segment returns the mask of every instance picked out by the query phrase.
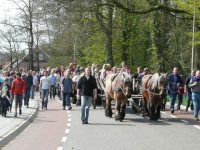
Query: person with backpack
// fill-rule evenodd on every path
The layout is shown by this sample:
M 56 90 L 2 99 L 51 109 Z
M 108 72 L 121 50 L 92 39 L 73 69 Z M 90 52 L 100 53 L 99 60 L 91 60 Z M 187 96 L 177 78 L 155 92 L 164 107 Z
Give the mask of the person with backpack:
M 71 92 L 73 95 L 74 91 L 74 85 L 72 79 L 70 78 L 70 74 L 69 72 L 65 72 L 64 75 L 64 77 L 61 82 L 61 89 L 63 96 L 63 110 L 65 110 L 65 106 L 67 105 L 68 106 L 68 110 L 72 109 L 70 99 Z
M 5 82 L 2 86 L 1 84 L 0 90 L 0 94 L 2 99 L 1 103 L 2 107 L 2 114 L 1 112 L 2 116 L 6 117 L 7 112 L 8 108 L 10 105 L 10 101 L 11 89 L 11 85 L 10 87 L 9 82 L 7 76 L 5 79 L 4 77 L 4 82 Z
M 22 100 L 23 96 L 25 99 L 26 90 L 26 86 L 25 82 L 21 77 L 21 73 L 17 73 L 16 75 L 16 79 L 13 82 L 11 89 L 11 99 L 15 98 L 14 99 L 15 103 L 15 116 L 13 117 L 17 117 L 17 109 L 19 105 L 19 113 L 21 116 L 22 112 L 21 108 L 22 106 Z

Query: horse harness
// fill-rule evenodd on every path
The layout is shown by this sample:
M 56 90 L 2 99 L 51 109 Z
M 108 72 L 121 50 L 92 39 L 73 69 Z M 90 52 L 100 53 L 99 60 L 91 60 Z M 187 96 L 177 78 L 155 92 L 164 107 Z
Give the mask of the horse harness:
M 153 91 L 152 89 L 151 91 L 152 83 L 149 84 L 151 84 L 149 88 L 148 89 L 148 84 L 149 80 L 153 77 L 151 76 L 150 76 L 145 85 L 146 91 L 147 92 L 149 92 L 153 94 L 154 95 L 161 96 L 161 94 L 157 94 L 154 87 Z M 160 82 L 158 83 L 159 91 L 161 90 L 165 90 L 167 88 L 160 87 Z

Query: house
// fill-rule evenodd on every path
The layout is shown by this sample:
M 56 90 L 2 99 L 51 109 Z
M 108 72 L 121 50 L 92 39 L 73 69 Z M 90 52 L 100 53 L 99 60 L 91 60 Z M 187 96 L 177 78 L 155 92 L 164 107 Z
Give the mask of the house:
M 19 71 L 22 72 L 27 70 L 28 68 L 29 70 L 29 54 L 26 54 L 22 59 L 18 60 L 18 61 L 17 63 L 17 59 L 14 59 L 13 62 L 13 71 L 18 71 L 18 69 L 19 67 Z M 39 56 L 39 68 L 40 68 L 45 66 L 46 68 L 46 63 L 50 60 L 50 56 L 44 52 L 42 51 L 40 51 Z M 35 60 L 36 56 L 35 58 L 36 55 L 34 55 L 33 64 L 34 67 L 33 70 L 38 71 L 36 59 Z M 12 63 L 7 63 L 4 67 L 3 71 L 4 70 L 8 70 L 8 68 L 11 64 Z M 18 68 L 17 68 L 17 64 L 18 64 Z

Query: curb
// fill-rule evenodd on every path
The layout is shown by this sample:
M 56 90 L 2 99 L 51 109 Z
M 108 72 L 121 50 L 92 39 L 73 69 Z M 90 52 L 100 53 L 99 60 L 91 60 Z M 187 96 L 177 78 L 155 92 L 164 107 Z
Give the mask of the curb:
M 16 130 L 12 131 L 11 131 L 5 135 L 5 138 L 0 141 L 0 148 L 1 148 L 7 144 L 11 141 L 25 129 L 26 129 L 27 126 L 33 122 L 39 111 L 39 103 L 36 99 L 35 102 L 36 100 L 35 108 L 34 106 L 35 111 L 31 113 L 25 121 L 20 124 L 19 125 L 19 126 Z

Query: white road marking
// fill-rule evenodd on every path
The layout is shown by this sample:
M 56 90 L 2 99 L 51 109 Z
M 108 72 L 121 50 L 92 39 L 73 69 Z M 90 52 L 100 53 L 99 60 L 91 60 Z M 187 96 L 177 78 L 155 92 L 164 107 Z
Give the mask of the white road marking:
M 66 142 L 67 138 L 68 137 L 63 137 L 61 141 L 62 142 Z
M 69 118 L 68 121 L 71 121 L 71 118 Z
M 200 126 L 195 125 L 194 127 L 198 128 L 199 130 L 200 128 Z
M 71 114 L 68 114 L 68 117 L 71 117 Z
M 162 114 L 166 114 L 166 112 L 161 111 Z
M 70 111 L 67 111 L 67 113 L 70 113 Z
M 66 128 L 65 133 L 69 133 L 69 131 L 71 130 L 67 129 Z
M 178 117 L 171 115 L 170 114 L 171 117 L 176 118 Z
M 180 120 L 185 123 L 189 123 L 189 122 L 185 120 Z
M 67 123 L 67 126 L 71 126 L 71 123 Z
M 63 147 L 58 147 L 57 150 L 63 150 Z

